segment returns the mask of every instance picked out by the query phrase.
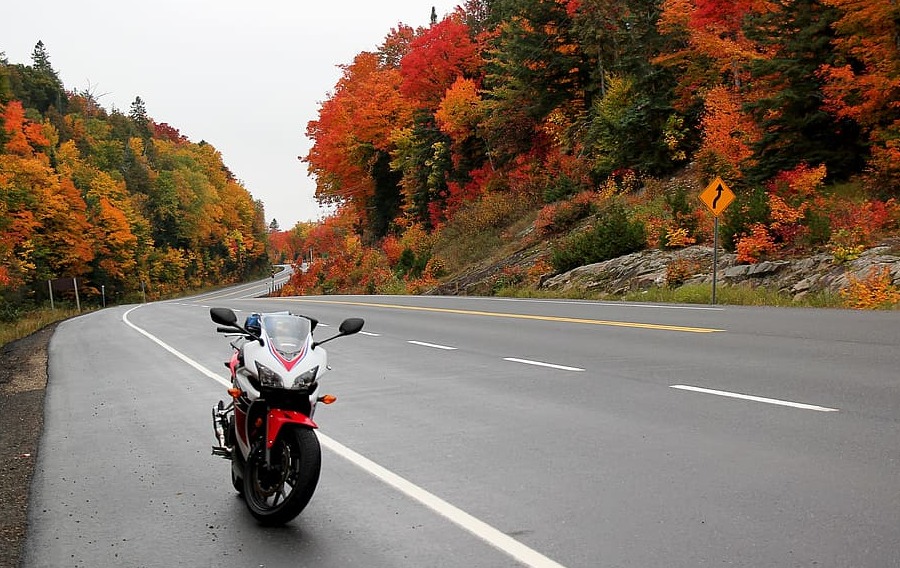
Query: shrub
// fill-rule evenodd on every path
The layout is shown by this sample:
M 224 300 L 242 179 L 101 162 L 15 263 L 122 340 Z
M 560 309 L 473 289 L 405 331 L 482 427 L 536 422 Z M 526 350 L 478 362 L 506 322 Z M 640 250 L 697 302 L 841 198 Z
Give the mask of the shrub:
M 834 264 L 843 264 L 857 259 L 865 249 L 865 245 L 860 243 L 864 240 L 856 231 L 845 229 L 840 229 L 832 234 L 828 244 L 828 249 L 832 253 Z
M 558 203 L 552 203 L 544 206 L 539 212 L 535 221 L 535 229 L 540 235 L 545 236 L 553 234 L 557 229 L 555 226 L 555 219 L 557 210 L 560 204 Z
M 667 265 L 666 270 L 665 283 L 668 288 L 676 288 L 682 285 L 685 281 L 701 272 L 702 266 L 699 261 L 686 258 L 676 258 Z
M 534 203 L 526 195 L 511 193 L 488 192 L 477 201 L 467 204 L 435 234 L 433 252 L 434 256 L 442 258 L 446 271 L 453 272 L 473 263 L 489 257 L 495 249 L 503 244 L 503 230 L 519 220 Z
M 409 248 L 404 248 L 394 269 L 394 273 L 399 277 L 405 277 L 418 278 L 422 276 L 430 259 L 430 254 L 426 253 L 419 255 Z
M 646 246 L 645 226 L 638 221 L 630 221 L 623 205 L 618 202 L 612 202 L 597 214 L 597 220 L 592 228 L 584 232 L 574 235 L 555 248 L 551 256 L 551 262 L 556 272 L 563 272 L 587 264 L 599 262 L 641 250 Z
M 561 175 L 555 179 L 550 181 L 543 191 L 543 199 L 545 203 L 551 203 L 565 199 L 575 194 L 582 188 L 566 175 Z
M 743 233 L 736 243 L 737 262 L 753 264 L 765 259 L 776 253 L 778 250 L 773 238 L 766 227 L 761 223 L 756 223 L 750 227 L 750 233 Z
M 849 284 L 839 292 L 847 307 L 856 309 L 888 309 L 900 305 L 900 289 L 892 283 L 893 278 L 890 269 L 886 266 L 880 270 L 873 266 L 865 278 L 859 280 L 854 274 L 848 274 Z
M 673 229 L 668 229 L 665 236 L 665 248 L 683 248 L 692 245 L 696 243 L 696 239 L 690 236 L 687 228 L 681 227 Z
M 720 234 L 722 246 L 730 252 L 734 252 L 740 236 L 749 232 L 754 224 L 761 223 L 767 226 L 770 222 L 768 204 L 768 196 L 764 190 L 758 188 L 745 192 L 735 189 L 736 196 L 735 201 L 729 207 L 722 216 L 720 224 Z

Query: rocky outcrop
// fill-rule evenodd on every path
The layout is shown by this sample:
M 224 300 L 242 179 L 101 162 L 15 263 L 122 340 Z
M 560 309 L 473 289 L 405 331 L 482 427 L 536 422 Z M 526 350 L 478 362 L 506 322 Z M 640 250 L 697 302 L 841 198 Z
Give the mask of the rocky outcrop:
M 854 260 L 836 266 L 832 255 L 824 253 L 798 259 L 766 261 L 755 264 L 736 264 L 735 254 L 720 253 L 717 268 L 717 283 L 725 285 L 744 285 L 778 290 L 798 298 L 810 293 L 822 291 L 837 293 L 849 283 L 849 274 L 861 279 L 867 277 L 873 267 L 880 269 L 887 267 L 890 271 L 895 285 L 900 285 L 900 250 L 897 246 L 883 245 L 866 250 Z M 656 287 L 711 283 L 712 275 L 713 252 L 711 247 L 695 246 L 673 251 L 649 250 L 598 263 L 580 267 L 544 280 L 541 285 L 545 289 L 561 291 L 587 290 L 613 295 Z

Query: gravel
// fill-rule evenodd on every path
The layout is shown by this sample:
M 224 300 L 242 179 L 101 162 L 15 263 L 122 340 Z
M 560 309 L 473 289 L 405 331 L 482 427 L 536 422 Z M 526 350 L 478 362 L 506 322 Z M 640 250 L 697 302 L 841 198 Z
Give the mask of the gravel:
M 44 394 L 47 381 L 48 344 L 57 325 L 54 324 L 20 340 L 8 344 L 0 348 L 0 532 L 0 568 L 18 568 L 26 534 L 28 497 L 43 425 Z

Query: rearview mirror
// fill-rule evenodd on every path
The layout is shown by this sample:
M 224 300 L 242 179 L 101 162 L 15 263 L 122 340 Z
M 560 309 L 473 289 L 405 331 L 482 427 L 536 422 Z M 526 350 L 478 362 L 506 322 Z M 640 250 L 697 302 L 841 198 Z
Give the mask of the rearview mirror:
M 314 342 L 312 346 L 313 349 L 323 344 L 338 338 L 358 333 L 363 327 L 365 321 L 361 318 L 347 318 L 339 325 L 339 333 L 336 335 L 319 342 Z
M 236 314 L 231 309 L 215 307 L 210 309 L 210 316 L 213 322 L 225 326 L 236 326 L 237 322 Z
M 343 321 L 340 326 L 339 330 L 342 335 L 351 335 L 359 332 L 363 327 L 365 321 L 361 318 L 348 318 Z

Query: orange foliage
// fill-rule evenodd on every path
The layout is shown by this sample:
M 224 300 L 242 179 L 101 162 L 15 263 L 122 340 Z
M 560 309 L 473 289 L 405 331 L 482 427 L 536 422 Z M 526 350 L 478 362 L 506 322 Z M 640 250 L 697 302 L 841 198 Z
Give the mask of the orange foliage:
M 435 118 L 440 129 L 453 139 L 455 143 L 462 143 L 470 136 L 474 134 L 476 126 L 483 116 L 483 112 L 480 107 L 481 101 L 475 81 L 459 76 L 446 92 L 438 107 Z
M 28 127 L 29 123 L 26 119 L 24 109 L 20 101 L 14 100 L 6 104 L 3 110 L 2 118 L 4 123 L 4 129 L 9 138 L 4 147 L 6 152 L 17 155 L 27 157 L 33 155 L 33 150 L 29 142 L 27 132 L 31 130 Z
M 825 106 L 839 117 L 852 119 L 862 126 L 872 145 L 870 164 L 874 178 L 883 183 L 900 184 L 900 91 L 900 50 L 896 41 L 900 34 L 900 11 L 895 0 L 823 0 L 825 4 L 839 9 L 839 19 L 834 25 L 836 36 L 833 42 L 836 51 L 844 56 L 843 60 L 854 63 L 823 66 L 818 72 L 824 80 Z
M 378 54 L 365 52 L 358 55 L 351 65 L 346 66 L 333 94 L 321 106 L 318 120 L 310 121 L 307 128 L 307 136 L 315 142 L 304 159 L 317 181 L 316 197 L 321 201 L 357 203 L 360 208 L 374 193 L 374 184 L 369 172 L 373 150 L 388 151 L 393 145 L 392 132 L 412 122 L 412 106 L 400 96 L 401 75 L 398 69 L 381 66 Z
M 840 16 L 834 26 L 837 36 L 833 42 L 837 50 L 859 63 L 856 71 L 849 65 L 824 67 L 821 72 L 828 80 L 825 90 L 829 97 L 827 101 L 833 111 L 843 117 L 851 118 L 866 126 L 886 125 L 898 118 L 900 95 L 900 52 L 897 48 L 897 38 L 900 33 L 900 23 L 897 5 L 894 0 L 822 0 L 825 4 L 838 8 Z
M 556 213 L 560 205 L 559 203 L 550 203 L 552 204 L 545 205 L 538 213 L 535 223 L 535 228 L 540 235 L 547 236 L 554 234 L 556 232 L 556 228 L 554 224 Z
M 762 133 L 756 124 L 742 108 L 743 99 L 733 88 L 721 86 L 710 90 L 705 99 L 705 111 L 702 118 L 703 143 L 699 154 L 710 154 L 717 157 L 733 168 L 733 172 L 738 175 L 742 164 L 753 156 L 752 145 L 761 138 Z
M 792 170 L 779 173 L 774 179 L 771 185 L 779 194 L 787 198 L 809 199 L 819 194 L 827 174 L 827 170 L 824 164 L 814 168 L 804 164 L 800 164 Z
M 698 261 L 687 258 L 674 258 L 666 267 L 665 282 L 667 287 L 674 288 L 684 284 L 685 281 L 698 274 L 703 270 L 702 264 Z
M 100 260 L 99 264 L 106 274 L 119 281 L 127 281 L 132 274 L 136 264 L 134 256 L 134 250 L 137 244 L 137 240 L 132 231 L 125 213 L 104 196 L 100 198 L 98 205 L 93 215 L 92 222 L 98 234 L 96 253 Z
M 732 2 L 720 0 L 663 0 L 658 25 L 661 32 L 667 34 L 685 34 L 688 45 L 682 52 L 665 55 L 659 59 L 660 63 L 685 65 L 690 68 L 681 80 L 690 82 L 681 86 L 687 90 L 704 86 L 692 82 L 696 80 L 706 82 L 708 86 L 723 84 L 740 85 L 748 79 L 745 62 L 765 56 L 754 42 L 745 36 L 742 25 L 746 16 L 752 13 L 764 13 L 768 8 L 768 0 L 741 0 Z M 703 70 L 700 66 L 710 61 L 714 62 L 713 68 Z
M 403 246 L 397 237 L 389 235 L 384 238 L 381 244 L 381 250 L 385 255 L 389 264 L 391 267 L 396 266 L 401 256 L 404 249 Z
M 41 214 L 43 236 L 43 244 L 47 249 L 48 260 L 58 276 L 80 276 L 86 274 L 91 270 L 90 263 L 95 257 L 92 227 L 87 217 L 87 206 L 80 193 L 70 179 L 65 179 L 51 187 L 44 204 L 44 209 Z
M 777 247 L 773 238 L 764 224 L 760 223 L 755 223 L 750 228 L 750 234 L 744 234 L 737 240 L 736 244 L 737 262 L 742 263 L 756 263 L 777 252 Z
M 893 307 L 900 303 L 900 288 L 893 283 L 894 278 L 889 267 L 885 266 L 880 270 L 876 266 L 871 267 L 867 276 L 861 279 L 852 274 L 848 274 L 848 285 L 839 292 L 848 307 L 856 309 L 883 309 Z

